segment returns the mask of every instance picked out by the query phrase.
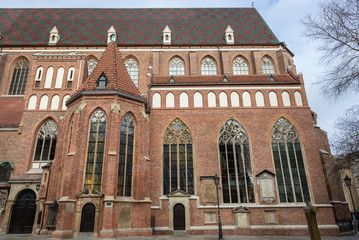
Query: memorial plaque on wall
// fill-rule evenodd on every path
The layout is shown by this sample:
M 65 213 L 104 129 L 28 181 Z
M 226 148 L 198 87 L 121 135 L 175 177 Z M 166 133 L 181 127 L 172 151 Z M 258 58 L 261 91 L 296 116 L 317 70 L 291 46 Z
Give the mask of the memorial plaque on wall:
M 274 184 L 274 174 L 269 171 L 265 170 L 260 173 L 257 176 L 259 182 L 260 194 L 261 200 L 266 203 L 271 203 L 275 201 L 276 200 Z
M 216 192 L 216 188 L 213 177 L 200 177 L 201 181 L 202 197 L 202 202 L 205 203 L 216 203 L 217 201 Z

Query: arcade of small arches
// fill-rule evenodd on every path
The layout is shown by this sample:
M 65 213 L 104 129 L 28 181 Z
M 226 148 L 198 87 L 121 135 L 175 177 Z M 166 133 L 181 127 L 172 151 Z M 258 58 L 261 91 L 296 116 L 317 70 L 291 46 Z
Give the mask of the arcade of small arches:
M 268 95 L 269 100 L 269 104 L 265 104 L 264 95 L 261 91 L 255 91 L 255 102 L 252 102 L 251 93 L 247 91 L 241 92 L 242 98 L 240 104 L 240 94 L 234 90 L 230 94 L 230 100 L 228 100 L 228 94 L 225 92 L 220 92 L 218 97 L 219 101 L 219 107 L 240 107 L 241 104 L 244 107 L 249 107 L 253 106 L 260 107 L 264 107 L 269 106 L 274 107 L 278 107 L 279 105 L 277 93 L 274 91 L 270 91 Z M 192 107 L 192 106 L 189 106 L 189 94 L 185 92 L 181 92 L 179 95 L 179 98 L 172 92 L 168 92 L 165 97 L 165 108 L 172 108 L 176 107 L 185 108 Z M 216 93 L 212 92 L 207 92 L 207 106 L 204 106 L 203 94 L 199 92 L 195 92 L 193 95 L 193 106 L 194 108 L 201 107 L 217 107 L 217 98 Z M 155 92 L 152 97 L 152 108 L 161 108 L 162 104 L 162 98 L 161 93 Z M 282 103 L 283 107 L 288 107 L 292 106 L 291 101 L 290 94 L 286 91 L 282 91 L 281 95 Z M 294 91 L 294 97 L 295 103 L 298 108 L 303 106 L 302 94 L 298 91 Z M 175 99 L 179 99 L 179 103 L 177 103 Z

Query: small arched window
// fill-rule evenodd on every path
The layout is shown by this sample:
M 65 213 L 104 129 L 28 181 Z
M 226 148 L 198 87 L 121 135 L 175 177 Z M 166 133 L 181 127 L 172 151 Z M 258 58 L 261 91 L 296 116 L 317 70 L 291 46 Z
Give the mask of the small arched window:
M 118 179 L 117 190 L 117 196 L 131 196 L 132 177 L 134 153 L 134 136 L 135 126 L 133 118 L 130 114 L 126 114 L 121 124 L 120 150 L 119 157 Z
M 0 166 L 0 182 L 8 182 L 10 178 L 11 173 L 13 169 L 13 167 L 11 163 L 9 162 L 3 162 Z
M 97 64 L 97 60 L 95 58 L 91 58 L 87 61 L 88 71 L 88 75 L 90 75 L 96 66 Z
M 172 76 L 183 76 L 184 74 L 184 63 L 182 59 L 178 57 L 175 57 L 170 61 L 169 66 L 169 75 Z
M 237 57 L 233 62 L 233 74 L 236 75 L 247 75 L 249 74 L 247 61 L 241 57 Z
M 299 202 L 310 201 L 309 191 L 307 182 L 303 156 L 301 148 L 300 137 L 297 131 L 292 124 L 286 118 L 281 117 L 275 124 L 272 131 L 272 148 L 277 180 L 280 202 Z
M 23 95 L 25 90 L 28 76 L 29 72 L 29 62 L 25 59 L 23 58 L 17 62 L 13 70 L 12 78 L 8 94 L 11 95 Z
M 130 58 L 126 60 L 125 63 L 126 68 L 129 75 L 136 87 L 138 87 L 138 86 L 139 68 L 138 63 L 135 59 L 131 58 Z
M 232 117 L 225 122 L 220 131 L 218 140 L 220 155 L 220 162 L 222 182 L 223 199 L 224 203 L 254 203 L 254 187 L 251 163 L 250 154 L 250 142 L 248 134 L 244 127 L 235 119 Z
M 44 165 L 53 160 L 54 160 L 56 146 L 57 140 L 58 128 L 57 124 L 54 120 L 50 119 L 44 123 L 38 131 L 37 136 L 37 138 L 35 150 L 33 161 L 33 168 L 40 168 Z
M 182 121 L 178 117 L 169 124 L 165 131 L 163 138 L 163 193 L 166 195 L 177 190 L 181 190 L 190 194 L 194 194 L 193 162 L 193 158 L 192 135 L 187 125 Z
M 85 180 L 84 189 L 88 190 L 90 194 L 92 193 L 101 192 L 102 178 L 102 172 L 104 156 L 105 147 L 106 127 L 106 120 L 105 113 L 100 109 L 95 111 L 92 115 L 90 122 L 89 132 L 89 136 L 87 152 L 87 159 L 85 175 Z
M 272 60 L 268 57 L 263 57 L 262 62 L 262 69 L 264 74 L 275 74 L 274 66 Z
M 201 63 L 201 74 L 204 75 L 217 75 L 217 68 L 216 63 L 212 57 L 207 56 L 207 57 L 204 58 Z

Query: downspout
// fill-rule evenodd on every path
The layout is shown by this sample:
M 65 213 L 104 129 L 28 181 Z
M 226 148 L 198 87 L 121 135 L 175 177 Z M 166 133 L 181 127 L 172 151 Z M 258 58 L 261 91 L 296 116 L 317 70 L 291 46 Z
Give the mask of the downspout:
M 47 200 L 47 198 L 49 187 L 50 182 L 51 170 L 51 162 L 48 166 L 49 170 L 49 175 L 47 179 L 48 179 L 47 189 L 46 190 L 45 199 L 43 203 L 43 212 L 41 221 L 40 230 L 39 229 L 38 235 L 40 235 L 42 228 L 43 230 L 43 225 L 45 213 L 46 207 L 45 209 L 45 204 Z
M 217 47 L 220 59 L 219 58 L 220 62 L 220 74 L 223 75 L 224 75 L 223 63 L 222 56 L 222 52 L 221 52 L 218 44 L 217 43 Z

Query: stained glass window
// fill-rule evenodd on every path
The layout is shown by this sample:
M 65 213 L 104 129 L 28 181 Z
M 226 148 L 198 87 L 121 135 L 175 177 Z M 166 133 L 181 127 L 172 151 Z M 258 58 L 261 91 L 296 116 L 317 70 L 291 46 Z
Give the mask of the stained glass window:
M 235 119 L 230 117 L 221 128 L 219 135 L 219 141 L 220 161 L 222 186 L 223 202 L 226 203 L 251 203 L 255 202 L 254 196 L 253 179 L 250 155 L 250 145 L 248 133 L 240 123 Z
M 29 72 L 29 62 L 25 59 L 20 59 L 16 64 L 13 71 L 12 78 L 8 94 L 11 95 L 23 95 L 25 90 L 28 76 Z
M 169 66 L 169 75 L 172 76 L 183 76 L 184 74 L 184 63 L 182 59 L 178 57 L 175 57 L 170 61 Z
M 233 62 L 233 74 L 236 75 L 248 75 L 248 66 L 247 61 L 240 57 L 237 57 Z
M 136 60 L 132 58 L 130 58 L 125 61 L 125 65 L 127 69 L 127 71 L 130 77 L 134 83 L 137 88 L 138 86 L 138 79 L 139 71 L 138 64 Z
M 281 117 L 276 123 L 272 131 L 272 148 L 276 172 L 277 181 L 280 200 L 282 202 L 300 202 L 309 201 L 310 198 L 305 169 L 302 151 L 301 150 L 300 138 L 294 126 L 285 118 Z
M 213 58 L 207 56 L 202 60 L 201 67 L 201 74 L 204 75 L 217 75 L 217 67 L 215 62 Z
M 266 74 L 275 74 L 274 66 L 272 61 L 271 59 L 267 57 L 263 57 L 262 61 L 262 65 L 263 73 Z
M 85 181 L 84 188 L 89 190 L 89 193 L 95 193 L 101 192 L 102 174 L 103 162 L 105 145 L 106 129 L 106 118 L 104 112 L 101 110 L 96 110 L 93 114 L 90 121 L 89 138 L 87 154 L 87 159 L 85 177 Z
M 190 194 L 194 194 L 193 164 L 193 159 L 192 136 L 190 131 L 187 125 L 182 121 L 179 118 L 175 118 L 169 125 L 165 131 L 163 139 L 163 191 L 165 195 L 180 189 L 181 190 Z
M 131 196 L 132 177 L 133 161 L 134 139 L 134 130 L 135 126 L 133 118 L 130 114 L 126 114 L 121 124 L 120 146 L 118 175 L 117 194 L 119 196 Z
M 41 127 L 38 132 L 37 137 L 36 147 L 35 148 L 33 168 L 39 168 L 47 163 L 52 161 L 54 159 L 56 146 L 57 141 L 58 127 L 55 121 L 51 119 L 51 120 L 46 121 Z

